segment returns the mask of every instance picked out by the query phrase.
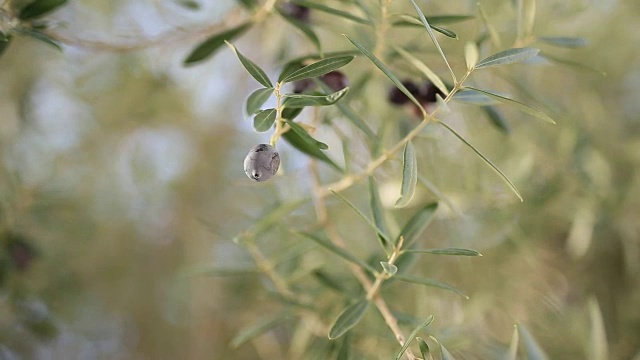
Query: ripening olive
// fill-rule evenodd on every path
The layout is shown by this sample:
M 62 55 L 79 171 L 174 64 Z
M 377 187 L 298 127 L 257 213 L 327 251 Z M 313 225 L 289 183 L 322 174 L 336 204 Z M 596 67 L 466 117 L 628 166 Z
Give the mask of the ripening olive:
M 247 155 L 244 161 L 244 168 L 245 172 L 249 178 L 258 182 L 262 182 L 271 178 L 278 170 L 280 163 L 280 158 L 278 153 L 272 145 L 264 144 L 260 144 L 253 147 Z

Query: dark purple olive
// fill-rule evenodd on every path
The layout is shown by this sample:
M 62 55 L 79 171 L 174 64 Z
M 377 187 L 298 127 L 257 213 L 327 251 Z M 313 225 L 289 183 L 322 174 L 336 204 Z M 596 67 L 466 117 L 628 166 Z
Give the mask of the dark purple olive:
M 295 19 L 305 23 L 310 23 L 310 9 L 306 7 L 288 2 L 282 6 L 283 12 L 289 16 Z
M 9 235 L 9 242 L 7 245 L 7 250 L 10 256 L 10 258 L 13 264 L 18 271 L 23 272 L 29 269 L 33 260 L 38 256 L 38 252 L 33 245 L 21 236 L 17 235 Z
M 295 81 L 293 84 L 293 92 L 299 94 L 311 91 L 315 88 L 315 84 L 312 79 L 302 79 L 304 80 Z
M 328 87 L 334 91 L 338 91 L 343 89 L 350 85 L 347 77 L 343 73 L 339 71 L 332 71 L 322 76 L 321 75 L 320 80 L 325 83 Z
M 388 95 L 388 101 L 393 104 L 398 105 L 402 105 L 408 102 L 409 98 L 397 87 L 393 87 L 390 91 Z M 409 80 L 402 81 L 402 83 L 412 95 L 417 96 L 419 95 L 419 89 L 416 84 Z

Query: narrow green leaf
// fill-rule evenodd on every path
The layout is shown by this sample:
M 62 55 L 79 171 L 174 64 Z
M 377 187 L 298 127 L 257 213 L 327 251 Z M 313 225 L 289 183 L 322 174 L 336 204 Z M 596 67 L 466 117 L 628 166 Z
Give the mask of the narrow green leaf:
M 457 36 L 452 31 L 438 26 L 444 24 L 448 24 L 470 19 L 474 16 L 450 16 L 446 15 L 444 16 L 440 16 L 426 17 L 427 21 L 428 21 L 431 28 L 436 31 L 441 32 L 441 30 L 444 30 L 443 34 L 450 37 L 457 38 Z M 417 17 L 406 14 L 399 14 L 392 17 L 398 20 L 392 20 L 392 25 L 398 27 L 418 27 L 422 28 L 424 26 L 421 20 Z M 450 36 L 447 32 L 452 34 L 455 36 Z
M 410 220 L 405 225 L 401 231 L 400 236 L 404 237 L 405 248 L 409 248 L 417 239 L 418 237 L 431 222 L 438 207 L 438 203 L 434 202 L 426 205 L 416 212 Z
M 458 248 L 443 248 L 441 249 L 411 249 L 405 250 L 405 252 L 412 253 L 425 253 L 437 255 L 441 255 L 464 256 L 482 256 L 480 253 L 474 250 Z
M 270 108 L 271 109 L 262 110 L 257 113 L 254 117 L 253 124 L 254 129 L 259 132 L 265 132 L 270 130 L 274 123 L 276 119 L 277 111 L 276 109 Z
M 425 340 L 419 337 L 416 337 L 423 360 L 433 360 L 429 347 Z
M 281 115 L 283 119 L 287 119 L 292 120 L 296 118 L 302 112 L 304 108 L 284 108 Z
M 2 35 L 4 34 L 0 33 L 0 57 L 3 54 L 10 44 L 12 40 L 12 35 L 10 34 Z
M 364 25 L 371 25 L 371 22 L 368 20 L 357 16 L 345 11 L 340 10 L 324 5 L 304 0 L 293 0 L 292 3 L 323 12 L 333 15 L 341 17 Z
M 451 38 L 458 39 L 458 37 L 456 33 L 448 29 L 433 25 L 430 24 L 431 29 L 432 29 L 446 36 Z
M 439 111 L 443 114 L 450 114 L 451 112 L 451 110 L 446 101 L 445 102 L 441 95 L 436 93 L 436 102 L 440 109 L 442 109 Z
M 515 186 L 509 178 L 495 165 L 485 156 L 476 148 L 465 139 L 453 129 L 446 124 L 442 122 L 438 121 L 439 124 L 443 126 L 459 139 L 472 150 L 486 163 L 495 171 L 521 201 L 524 200 Z
M 62 51 L 62 47 L 54 40 L 46 34 L 37 29 L 31 28 L 18 28 L 14 30 L 21 34 L 32 38 L 47 44 L 57 49 L 57 50 Z
M 312 146 L 320 150 L 324 150 L 328 149 L 328 145 L 315 139 L 309 135 L 307 131 L 301 126 L 297 123 L 289 120 L 288 119 L 284 119 L 291 128 L 291 130 L 295 132 L 299 136 L 307 143 Z
M 343 280 L 334 278 L 333 276 L 319 269 L 317 269 L 312 272 L 313 277 L 317 279 L 321 284 L 328 288 L 335 290 L 340 293 L 349 294 L 349 290 L 345 285 Z
M 518 329 L 517 325 L 514 325 L 514 329 L 510 343 L 508 352 L 507 356 L 507 360 L 517 360 L 517 354 L 519 338 Z
M 254 338 L 274 328 L 284 322 L 290 319 L 290 315 L 285 312 L 268 316 L 261 318 L 253 324 L 243 329 L 231 340 L 230 345 L 233 348 L 237 348 L 241 345 Z
M 368 180 L 369 182 L 370 207 L 375 225 L 379 232 L 378 235 L 381 245 L 385 251 L 389 251 L 392 243 L 389 239 L 389 231 L 386 223 L 384 207 L 383 208 L 379 193 L 378 188 L 373 177 L 370 176 Z
M 418 177 L 418 181 L 430 191 L 450 209 L 454 213 L 458 216 L 462 216 L 462 214 L 453 204 L 433 183 L 423 176 L 419 174 Z
M 364 132 L 367 137 L 373 142 L 377 142 L 378 138 L 376 135 L 362 118 L 353 111 L 348 105 L 343 102 L 338 102 L 336 105 L 338 108 L 346 117 L 352 124 Z
M 336 360 L 351 360 L 351 344 L 352 342 L 348 333 L 343 339 L 342 343 L 340 347 L 337 355 L 335 359 Z
M 434 34 L 428 21 L 419 7 L 414 0 L 410 0 L 426 30 L 448 68 L 452 77 L 454 83 L 457 82 L 456 76 L 451 67 L 443 51 Z
M 309 233 L 303 232 L 297 232 L 296 234 L 313 241 L 318 244 L 337 255 L 350 262 L 359 266 L 373 274 L 377 273 L 377 270 L 370 265 L 360 259 L 343 248 L 337 246 L 330 241 L 319 237 Z
M 357 324 L 364 316 L 369 306 L 369 301 L 366 299 L 360 299 L 360 300 L 346 307 L 339 315 L 332 326 L 329 333 L 329 339 L 333 340 L 338 338 L 343 335 Z
M 31 2 L 20 10 L 19 15 L 20 20 L 27 20 L 42 16 L 52 11 L 65 4 L 68 0 L 36 0 Z
M 441 352 L 441 359 L 444 360 L 455 360 L 454 356 L 446 349 L 442 343 L 439 343 L 440 348 Z
M 348 93 L 350 87 L 346 87 L 336 92 L 327 95 L 323 94 L 315 95 L 317 94 L 289 94 L 285 95 L 286 98 L 284 104 L 285 107 L 293 108 L 311 106 L 326 106 L 333 105 Z
M 427 114 L 421 103 L 417 100 L 394 74 L 372 53 L 355 40 L 353 40 L 346 35 L 344 35 L 353 45 L 376 65 L 394 84 L 397 87 L 415 104 L 419 107 L 424 114 Z
M 257 6 L 258 2 L 257 0 L 237 0 L 242 6 L 249 10 L 253 9 Z
M 511 64 L 523 61 L 535 56 L 539 53 L 539 49 L 533 48 L 512 48 L 492 55 L 482 60 L 475 65 L 475 69 L 479 69 L 489 67 L 493 67 L 503 65 Z
M 411 332 L 409 336 L 406 340 L 398 354 L 396 356 L 396 360 L 399 360 L 406 351 L 408 348 L 410 344 L 419 332 L 428 326 L 432 323 L 434 319 L 433 315 L 430 315 L 424 322 L 419 325 Z
M 426 76 L 437 88 L 445 94 L 448 95 L 449 91 L 444 83 L 438 75 L 434 72 L 423 62 L 404 49 L 400 47 L 393 47 L 397 52 L 409 62 Z
M 258 112 L 260 109 L 273 93 L 274 90 L 271 88 L 263 88 L 256 90 L 250 94 L 246 101 L 245 111 L 248 115 L 252 115 Z
M 190 10 L 199 10 L 201 7 L 200 3 L 196 1 L 192 0 L 180 0 L 176 1 L 182 6 Z
M 314 143 L 310 143 L 306 137 L 302 137 L 298 132 L 294 131 L 288 131 L 281 136 L 296 149 L 306 154 L 324 162 L 331 166 L 335 169 L 340 172 L 344 172 L 342 168 L 341 168 L 323 152 Z M 284 119 L 289 120 L 288 118 L 283 116 Z M 298 110 L 296 109 L 290 109 L 293 110 Z
M 452 99 L 457 102 L 466 104 L 483 106 L 494 105 L 499 104 L 499 102 L 485 95 L 472 91 L 463 89 L 455 94 Z
M 346 198 L 339 193 L 332 190 L 330 191 L 346 204 L 370 226 L 376 233 L 380 237 L 387 243 L 391 243 L 391 240 L 387 236 L 385 232 L 381 229 L 370 219 L 362 212 L 352 203 Z
M 525 326 L 521 324 L 517 324 L 517 328 L 523 342 L 525 350 L 526 351 L 528 360 L 548 360 L 549 358 L 548 356 L 541 347 Z
M 388 262 L 380 262 L 381 265 L 383 269 L 384 273 L 391 277 L 392 276 L 393 276 L 397 273 L 398 269 L 397 266 Z
M 513 106 L 519 110 L 528 114 L 532 115 L 536 117 L 552 124 L 556 124 L 556 122 L 546 114 L 525 104 L 519 102 L 510 98 L 500 95 L 484 90 L 479 89 L 472 87 L 465 87 L 465 89 L 475 91 L 492 98 L 500 102 Z
M 403 154 L 403 174 L 401 190 L 401 194 L 395 204 L 396 207 L 404 207 L 408 205 L 414 194 L 417 182 L 418 171 L 415 150 L 410 140 L 405 146 Z
M 560 47 L 569 48 L 577 48 L 584 47 L 588 45 L 588 41 L 584 38 L 572 37 L 539 37 L 538 40 L 548 44 Z
M 251 27 L 252 23 L 246 22 L 235 27 L 213 35 L 201 43 L 193 49 L 183 62 L 184 65 L 190 65 L 205 60 L 214 54 L 226 41 L 230 41 L 245 32 Z
M 318 52 L 322 52 L 320 40 L 311 27 L 305 23 L 290 16 L 282 11 L 281 9 L 277 8 L 277 10 L 280 16 L 300 31 L 311 41 L 318 51 Z
M 236 55 L 240 61 L 243 66 L 249 73 L 254 79 L 264 86 L 268 88 L 273 87 L 273 85 L 268 77 L 264 71 L 260 67 L 250 60 L 241 54 L 241 52 L 233 45 L 225 40 L 225 42 Z
M 472 15 L 437 15 L 435 16 L 430 16 L 426 17 L 430 25 L 431 24 L 439 25 L 444 24 L 450 24 L 470 20 L 476 17 Z
M 394 278 L 402 281 L 417 284 L 426 285 L 426 286 L 438 288 L 451 291 L 465 298 L 466 300 L 470 298 L 460 290 L 451 285 L 436 280 L 414 276 L 397 274 Z
M 498 129 L 504 133 L 509 134 L 511 130 L 508 123 L 500 111 L 498 111 L 495 107 L 491 106 L 483 106 L 482 108 L 485 113 L 493 125 Z
M 339 57 L 325 58 L 295 71 L 280 81 L 284 83 L 317 77 L 338 69 L 350 63 L 354 58 L 354 56 L 337 56 Z
M 477 63 L 479 58 L 479 54 L 477 45 L 473 42 L 467 42 L 465 45 L 465 59 L 467 67 L 468 70 L 472 70 L 475 66 Z

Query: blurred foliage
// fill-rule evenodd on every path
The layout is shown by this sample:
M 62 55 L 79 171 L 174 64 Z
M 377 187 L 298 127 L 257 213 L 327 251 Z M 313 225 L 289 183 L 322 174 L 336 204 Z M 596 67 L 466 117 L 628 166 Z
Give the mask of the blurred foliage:
M 414 140 L 418 174 L 414 196 L 405 208 L 394 208 L 402 187 L 403 159 L 400 151 L 373 173 L 373 185 L 365 177 L 338 195 L 325 193 L 326 219 L 317 200 L 318 188 L 343 178 L 336 167 L 356 175 L 418 125 L 421 117 L 415 104 L 394 105 L 386 101 L 393 83 L 343 37 L 343 33 L 372 51 L 402 81 L 411 80 L 417 88 L 429 78 L 395 48 L 401 46 L 453 87 L 448 70 L 408 0 L 272 1 L 93 0 L 79 1 L 0 1 L 0 358 L 19 359 L 185 358 L 202 359 L 392 359 L 402 350 L 377 308 L 358 303 L 366 294 L 360 282 L 374 279 L 369 272 L 359 279 L 327 239 L 340 238 L 362 266 L 393 276 L 381 288 L 381 295 L 405 336 L 416 336 L 409 351 L 459 359 L 640 359 L 640 46 L 640 4 L 633 1 L 499 1 L 417 2 L 432 25 L 456 34 L 457 39 L 434 33 L 458 78 L 466 71 L 465 43 L 476 42 L 481 59 L 516 45 L 540 48 L 540 54 L 524 63 L 476 71 L 466 84 L 508 96 L 549 114 L 558 123 L 552 126 L 511 106 L 468 94 L 467 102 L 485 101 L 481 107 L 453 101 L 438 116 L 480 150 L 511 179 L 525 200 L 521 203 L 487 165 L 444 128 L 429 123 Z M 337 167 L 314 161 L 282 140 L 278 145 L 282 171 L 267 183 L 252 183 L 243 173 L 242 160 L 252 145 L 268 142 L 268 134 L 255 134 L 243 101 L 259 86 L 218 36 L 238 26 L 232 42 L 273 80 L 289 62 L 299 67 L 318 60 L 318 47 L 328 56 L 359 55 L 341 70 L 348 78 L 350 91 L 334 106 L 306 109 L 290 117 L 315 127 L 314 138 L 330 146 L 323 154 Z M 427 219 L 426 204 L 440 202 L 429 227 L 415 238 L 418 249 L 463 248 L 478 250 L 483 257 L 406 254 L 390 265 L 375 227 L 383 223 L 393 241 L 410 219 Z M 213 38 L 216 47 L 193 66 L 182 65 L 197 46 Z M 327 338 L 332 325 L 344 308 L 355 309 L 351 317 L 341 317 L 340 327 L 356 326 L 334 341 Z M 470 299 L 444 289 L 401 281 L 401 277 L 454 286 Z M 367 224 L 352 206 L 377 223 Z M 273 96 L 264 107 L 276 108 Z M 308 5 L 311 11 L 290 7 Z M 420 328 L 432 314 L 433 322 Z

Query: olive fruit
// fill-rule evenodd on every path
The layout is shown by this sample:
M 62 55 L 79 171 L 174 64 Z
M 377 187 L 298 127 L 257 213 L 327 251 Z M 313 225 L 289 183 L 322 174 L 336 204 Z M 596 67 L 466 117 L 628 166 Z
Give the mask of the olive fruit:
M 310 8 L 288 2 L 283 5 L 282 9 L 285 14 L 295 19 L 304 23 L 310 23 Z
M 349 86 L 349 79 L 341 72 L 335 70 L 321 76 L 320 80 L 325 83 L 328 87 L 334 91 L 338 91 L 343 89 Z
M 251 149 L 244 160 L 244 168 L 245 172 L 249 178 L 258 182 L 262 182 L 271 178 L 278 170 L 280 163 L 280 158 L 278 153 L 272 145 L 264 144 L 258 144 Z
M 395 105 L 402 105 L 409 102 L 409 98 L 397 87 L 393 87 L 390 91 L 388 95 L 388 101 Z M 409 92 L 410 93 L 415 96 L 419 96 L 420 90 L 417 85 L 413 82 L 409 80 L 402 81 L 402 83 Z

